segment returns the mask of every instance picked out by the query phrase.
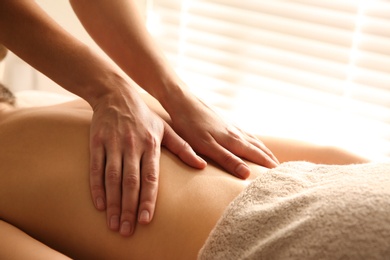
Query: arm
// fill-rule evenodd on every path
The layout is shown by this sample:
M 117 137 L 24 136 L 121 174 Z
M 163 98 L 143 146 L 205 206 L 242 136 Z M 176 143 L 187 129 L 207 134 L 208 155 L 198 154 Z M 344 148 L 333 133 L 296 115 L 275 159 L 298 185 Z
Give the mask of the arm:
M 144 22 L 139 13 L 135 1 L 131 0 L 118 0 L 114 1 L 100 0 L 70 0 L 72 7 L 85 28 L 92 37 L 107 54 L 136 82 L 143 88 L 162 103 L 164 107 L 169 106 L 168 98 L 173 94 L 179 94 L 183 86 L 174 71 L 169 65 L 160 49 L 156 45 L 144 26 Z
M 119 78 L 119 71 L 112 67 L 109 67 L 100 57 L 96 55 L 85 45 L 68 33 L 51 19 L 34 1 L 22 0 L 14 1 L 6 0 L 0 2 L 0 41 L 8 48 L 24 60 L 63 87 L 87 100 L 91 105 L 95 105 L 96 101 L 102 96 L 108 92 L 110 86 L 105 82 L 103 77 L 96 77 L 97 72 L 104 70 L 106 75 L 109 73 L 111 78 Z M 96 84 L 100 86 L 95 88 Z
M 0 5 L 0 41 L 9 49 L 63 87 L 85 99 L 90 104 L 94 111 L 91 128 L 90 143 L 90 172 L 92 197 L 96 207 L 101 210 L 107 209 L 107 223 L 112 230 L 119 230 L 124 235 L 131 235 L 136 219 L 143 223 L 149 223 L 153 216 L 157 193 L 158 183 L 160 144 L 164 145 L 191 166 L 198 167 L 204 167 L 204 163 L 180 137 L 160 118 L 148 108 L 140 98 L 135 89 L 136 83 L 127 77 L 118 68 L 91 51 L 87 46 L 73 37 L 51 19 L 33 0 L 1 0 Z
M 31 237 L 22 231 L 4 221 L 0 220 L 0 258 L 3 259 L 13 260 L 24 259 L 36 260 L 45 259 L 62 260 L 71 259 L 64 255 L 52 249 Z
M 142 20 L 139 16 L 135 2 L 130 0 L 118 0 L 114 1 L 104 0 L 70 0 L 73 8 L 84 26 L 92 37 L 119 66 L 141 86 L 158 100 L 171 117 L 173 129 L 183 137 L 196 151 L 211 158 L 231 173 L 245 179 L 249 174 L 249 169 L 240 157 L 268 167 L 273 167 L 277 165 L 278 161 L 262 142 L 253 136 L 246 133 L 235 127 L 229 125 L 220 118 L 206 105 L 189 93 L 186 86 L 175 73 L 166 60 L 163 54 L 156 45 L 146 30 Z

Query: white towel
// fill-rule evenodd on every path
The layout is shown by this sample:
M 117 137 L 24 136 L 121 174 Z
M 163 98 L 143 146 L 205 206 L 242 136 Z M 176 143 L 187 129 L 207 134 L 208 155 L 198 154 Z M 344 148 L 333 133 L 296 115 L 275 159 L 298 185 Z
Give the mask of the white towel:
M 199 259 L 235 259 L 390 259 L 390 163 L 338 166 L 318 165 L 305 162 L 289 162 L 269 171 L 251 183 L 228 207 L 207 240 L 199 254 Z

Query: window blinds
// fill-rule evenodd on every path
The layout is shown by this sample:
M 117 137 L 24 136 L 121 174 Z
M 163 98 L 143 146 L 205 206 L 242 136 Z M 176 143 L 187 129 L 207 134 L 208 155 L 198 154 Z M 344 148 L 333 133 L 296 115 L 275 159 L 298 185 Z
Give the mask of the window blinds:
M 390 158 L 390 1 L 362 0 L 305 0 L 283 1 L 250 0 L 147 0 L 147 18 L 148 28 L 160 44 L 170 61 L 188 84 L 201 98 L 227 112 L 228 117 L 248 130 L 258 133 L 283 136 L 328 144 L 336 144 L 373 158 Z

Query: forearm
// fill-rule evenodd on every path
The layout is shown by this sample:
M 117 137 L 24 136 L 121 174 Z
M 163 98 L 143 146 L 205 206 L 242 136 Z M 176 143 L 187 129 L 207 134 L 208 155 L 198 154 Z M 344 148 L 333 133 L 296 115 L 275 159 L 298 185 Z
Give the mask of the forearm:
M 5 0 L 0 2 L 0 41 L 12 51 L 41 72 L 66 89 L 85 99 L 91 104 L 101 96 L 110 91 L 111 86 L 107 81 L 114 81 L 115 76 L 119 78 L 119 70 L 109 64 L 100 57 L 95 54 L 84 44 L 72 36 L 50 18 L 34 1 L 28 0 Z
M 155 43 L 146 29 L 138 11 L 135 1 L 125 0 L 117 0 L 113 1 L 105 0 L 70 0 L 72 6 L 85 28 L 94 39 L 109 56 L 134 80 L 143 88 L 152 95 L 159 100 L 164 107 L 169 110 L 169 103 L 178 95 L 180 99 L 185 87 L 166 60 L 162 52 Z

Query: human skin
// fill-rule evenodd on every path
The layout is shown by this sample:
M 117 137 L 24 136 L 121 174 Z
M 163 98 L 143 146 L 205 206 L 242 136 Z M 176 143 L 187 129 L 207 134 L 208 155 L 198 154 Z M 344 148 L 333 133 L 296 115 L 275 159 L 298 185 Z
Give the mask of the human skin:
M 86 100 L 94 110 L 90 131 L 90 187 L 95 207 L 100 210 L 106 210 L 108 226 L 126 236 L 131 235 L 136 221 L 143 223 L 149 223 L 153 217 L 158 185 L 158 181 L 160 148 L 161 144 L 189 165 L 196 168 L 203 168 L 207 164 L 196 155 L 192 148 L 198 153 L 207 156 L 229 172 L 241 178 L 249 177 L 249 169 L 243 159 L 269 167 L 275 167 L 278 161 L 269 149 L 257 138 L 225 122 L 206 105 L 191 94 L 185 84 L 174 72 L 146 30 L 132 0 L 75 0 L 70 1 L 75 12 L 86 29 L 99 45 L 112 59 L 115 63 L 107 61 L 62 28 L 32 0 L 2 0 L 0 4 L 0 42 L 24 60 L 66 89 Z M 172 118 L 172 128 L 147 108 L 135 90 L 141 86 L 160 102 Z M 133 189 L 120 193 L 127 179 L 132 179 L 137 186 Z
M 63 87 L 88 101 L 94 111 L 90 131 L 90 140 L 91 158 L 90 162 L 91 191 L 94 196 L 93 201 L 98 209 L 103 210 L 107 209 L 107 224 L 113 230 L 119 231 L 126 236 L 130 235 L 136 222 L 139 218 L 137 211 L 142 212 L 146 210 L 149 214 L 149 219 L 140 219 L 141 222 L 148 223 L 153 217 L 155 203 L 158 186 L 157 182 L 145 182 L 145 178 L 157 176 L 158 170 L 158 161 L 161 142 L 166 148 L 171 148 L 189 164 L 195 167 L 204 167 L 205 163 L 198 159 L 190 147 L 165 123 L 147 108 L 140 98 L 135 88 L 137 84 L 129 78 L 118 68 L 95 53 L 87 46 L 72 36 L 52 20 L 34 1 L 25 0 L 11 1 L 0 1 L 0 41 L 12 51 Z M 132 178 L 137 182 L 137 189 L 129 190 L 121 195 L 122 177 L 125 179 Z M 104 181 L 105 176 L 109 176 L 108 180 Z
M 5 57 L 7 53 L 7 49 L 2 45 L 0 43 L 0 61 L 2 61 Z
M 105 213 L 96 211 L 90 200 L 88 171 L 89 159 L 88 138 L 92 112 L 85 103 L 77 101 L 57 106 L 23 109 L 4 108 L 0 115 L 0 193 L 0 242 L 0 258 L 22 258 L 37 259 L 69 256 L 78 259 L 194 259 L 205 240 L 228 204 L 259 174 L 265 174 L 267 169 L 256 164 L 248 163 L 251 168 L 250 180 L 241 180 L 230 175 L 226 171 L 210 162 L 204 170 L 196 170 L 186 165 L 166 150 L 162 151 L 160 159 L 160 181 L 155 216 L 152 222 L 148 225 L 137 224 L 133 236 L 123 237 L 105 227 Z M 283 145 L 295 145 L 294 154 L 278 148 L 278 140 L 270 138 L 268 144 L 280 152 L 280 157 L 287 160 L 293 156 L 298 159 L 310 156 L 311 161 L 332 163 L 331 158 L 337 158 L 339 163 L 363 162 L 364 160 L 336 149 L 322 149 L 318 147 L 291 142 Z M 149 106 L 169 122 L 169 116 L 155 103 L 148 99 Z M 12 245 L 11 240 L 19 244 L 17 251 Z
M 65 108 L 60 106 L 56 107 L 31 108 L 4 112 L 0 120 L 0 193 L 0 219 L 27 233 L 32 237 L 72 258 L 80 259 L 194 259 L 199 249 L 225 208 L 248 183 L 228 174 L 221 169 L 210 164 L 205 170 L 196 170 L 182 163 L 170 153 L 163 149 L 160 160 L 160 182 L 155 217 L 149 225 L 137 225 L 133 236 L 125 238 L 110 230 L 104 225 L 105 217 L 103 213 L 96 211 L 90 200 L 88 170 L 89 153 L 88 144 L 89 127 L 92 115 L 91 111 L 83 108 Z M 254 174 L 262 171 L 263 167 L 252 165 Z

